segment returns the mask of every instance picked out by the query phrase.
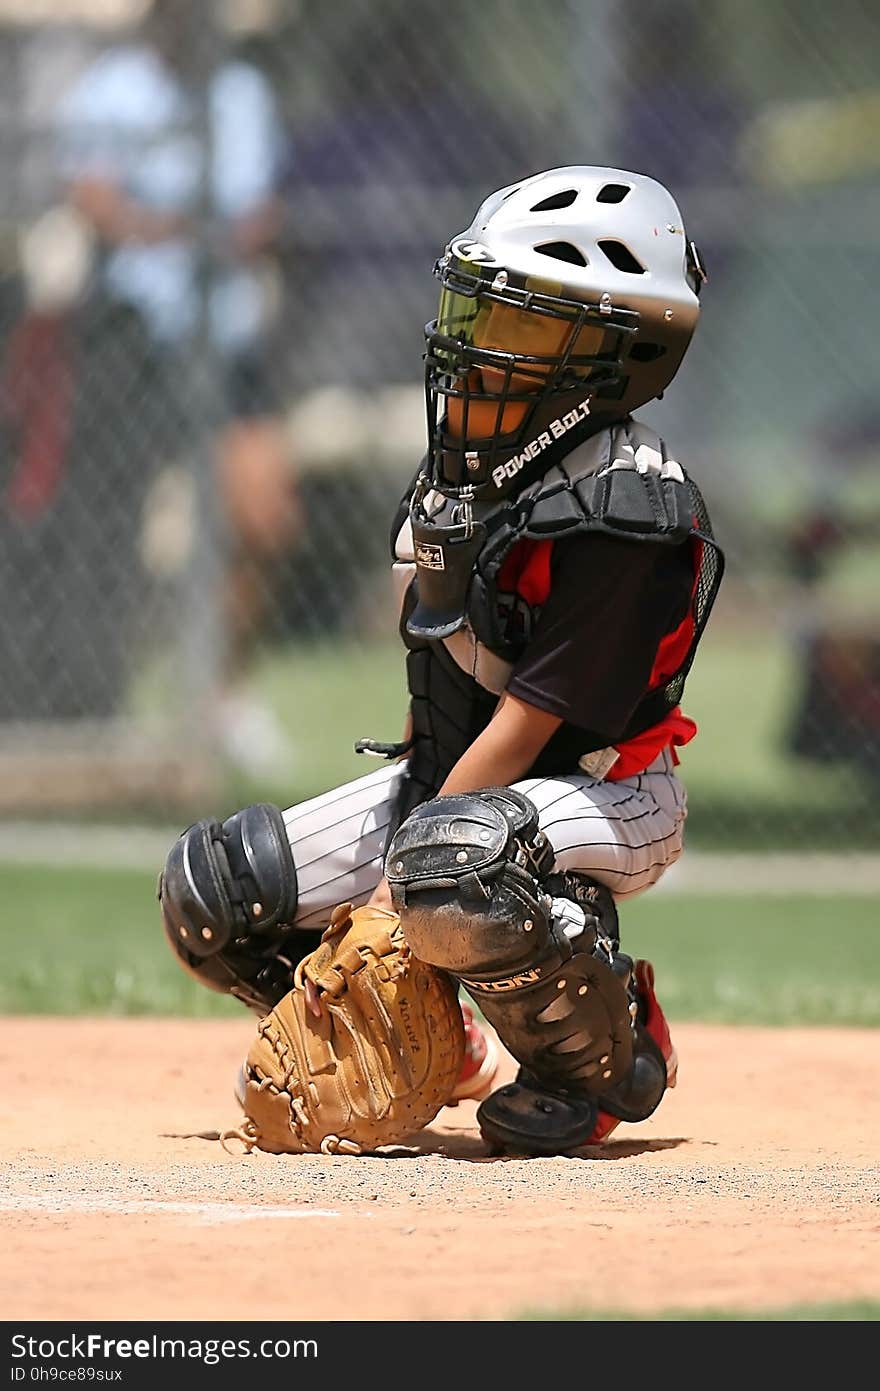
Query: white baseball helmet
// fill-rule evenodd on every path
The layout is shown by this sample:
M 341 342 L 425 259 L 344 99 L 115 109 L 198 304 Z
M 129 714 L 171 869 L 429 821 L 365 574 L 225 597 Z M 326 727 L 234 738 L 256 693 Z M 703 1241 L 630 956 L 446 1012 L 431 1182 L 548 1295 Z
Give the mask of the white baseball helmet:
M 706 277 L 696 247 L 687 237 L 676 201 L 660 183 L 645 175 L 612 168 L 574 165 L 543 172 L 489 195 L 467 229 L 451 240 L 434 270 L 442 283 L 438 317 L 425 327 L 430 465 L 438 485 L 481 488 L 500 464 L 549 432 L 555 440 L 562 421 L 568 449 L 596 428 L 597 418 L 622 417 L 663 392 L 678 370 L 699 318 L 699 292 Z

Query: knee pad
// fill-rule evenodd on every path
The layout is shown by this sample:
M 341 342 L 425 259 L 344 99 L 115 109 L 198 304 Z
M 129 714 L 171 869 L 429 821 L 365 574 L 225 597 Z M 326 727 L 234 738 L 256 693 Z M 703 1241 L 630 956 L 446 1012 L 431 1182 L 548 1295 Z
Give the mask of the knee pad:
M 554 853 L 538 828 L 535 808 L 520 794 L 506 788 L 432 799 L 415 810 L 392 837 L 384 863 L 394 908 L 400 913 L 406 939 L 419 958 L 458 975 L 484 972 L 491 976 L 510 972 L 532 956 L 532 940 L 547 934 L 549 899 L 540 889 L 540 874 L 551 867 Z
M 243 809 L 222 823 L 205 819 L 188 828 L 173 845 L 159 878 L 157 894 L 169 943 L 184 966 L 209 988 L 233 994 L 262 1013 L 271 1008 L 292 985 L 292 964 L 279 955 L 291 937 L 298 896 L 296 871 L 280 809 L 270 804 L 259 804 Z
M 554 852 L 538 828 L 535 807 L 523 795 L 506 788 L 432 799 L 415 810 L 390 841 L 385 871 L 406 939 L 417 957 L 458 977 L 515 1058 L 548 1088 L 594 1099 L 623 1086 L 632 1074 L 636 1008 L 632 993 L 632 960 L 618 952 L 616 911 L 609 891 L 582 876 L 552 874 Z

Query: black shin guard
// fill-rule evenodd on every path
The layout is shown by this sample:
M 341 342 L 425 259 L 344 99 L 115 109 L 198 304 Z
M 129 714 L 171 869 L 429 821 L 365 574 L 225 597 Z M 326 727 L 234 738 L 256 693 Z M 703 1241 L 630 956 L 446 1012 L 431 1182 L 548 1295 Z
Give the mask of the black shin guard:
M 314 945 L 313 936 L 292 928 L 298 899 L 296 872 L 280 810 L 271 804 L 258 804 L 240 811 L 222 823 L 205 819 L 188 828 L 173 845 L 158 882 L 158 895 L 168 942 L 185 968 L 209 988 L 233 995 L 260 1014 L 266 1014 L 293 985 L 293 970 L 300 957 Z
M 522 1069 L 516 1081 L 495 1091 L 477 1109 L 477 1119 L 481 1134 L 492 1152 L 526 1156 L 559 1155 L 580 1148 L 590 1141 L 596 1130 L 599 1114 L 598 1104 L 589 1098 L 565 1096 L 549 1091 Z
M 538 829 L 535 809 L 526 798 L 506 788 L 435 799 L 418 808 L 399 828 L 389 846 L 385 870 L 406 937 L 416 955 L 458 977 L 523 1069 L 519 1080 L 482 1104 L 480 1118 L 496 1125 L 499 1144 L 519 1137 L 528 1153 L 556 1153 L 583 1143 L 594 1128 L 598 1106 L 626 1119 L 642 1118 L 656 1107 L 665 1086 L 665 1066 L 658 1050 L 639 1046 L 631 959 L 619 952 L 616 911 L 608 890 L 580 876 L 552 874 L 552 851 Z

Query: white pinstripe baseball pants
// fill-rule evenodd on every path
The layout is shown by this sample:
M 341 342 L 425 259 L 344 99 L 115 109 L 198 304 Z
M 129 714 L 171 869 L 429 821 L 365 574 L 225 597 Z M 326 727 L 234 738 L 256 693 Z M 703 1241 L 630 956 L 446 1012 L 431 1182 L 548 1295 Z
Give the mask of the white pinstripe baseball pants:
M 686 791 L 675 774 L 671 754 L 666 750 L 639 776 L 617 782 L 598 781 L 580 772 L 549 778 L 528 778 L 515 784 L 538 808 L 540 825 L 557 853 L 557 868 L 581 872 L 606 885 L 619 901 L 648 889 L 681 854 L 686 813 Z M 300 900 L 295 923 L 304 928 L 323 928 L 339 902 L 364 903 L 383 875 L 382 853 L 403 766 L 394 762 L 373 773 L 294 806 L 283 813 L 298 878 Z

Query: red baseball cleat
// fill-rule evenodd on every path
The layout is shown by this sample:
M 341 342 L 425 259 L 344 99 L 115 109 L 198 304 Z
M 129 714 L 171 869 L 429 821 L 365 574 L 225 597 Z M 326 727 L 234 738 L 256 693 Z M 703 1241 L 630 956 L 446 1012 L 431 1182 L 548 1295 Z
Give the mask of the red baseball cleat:
M 667 1089 L 675 1087 L 677 1079 L 678 1059 L 677 1051 L 672 1043 L 669 1027 L 655 993 L 654 984 L 654 968 L 648 960 L 636 959 L 634 967 L 638 997 L 645 1010 L 644 1025 L 647 1032 L 658 1046 L 666 1062 L 667 1070 Z
M 640 1006 L 640 1019 L 644 1029 L 660 1049 L 666 1063 L 667 1073 L 667 1089 L 675 1087 L 677 1081 L 678 1055 L 672 1042 L 668 1023 L 656 996 L 653 964 L 644 959 L 637 959 L 634 964 L 634 970 L 637 994 Z M 597 1123 L 587 1143 L 595 1144 L 601 1142 L 620 1124 L 620 1120 L 599 1108 Z
M 455 1105 L 460 1101 L 466 1100 L 483 1101 L 492 1089 L 499 1064 L 499 1051 L 493 1039 L 488 1036 L 474 1018 L 471 1007 L 465 1003 L 460 1003 L 465 1029 L 465 1054 L 461 1071 L 448 1105 Z

